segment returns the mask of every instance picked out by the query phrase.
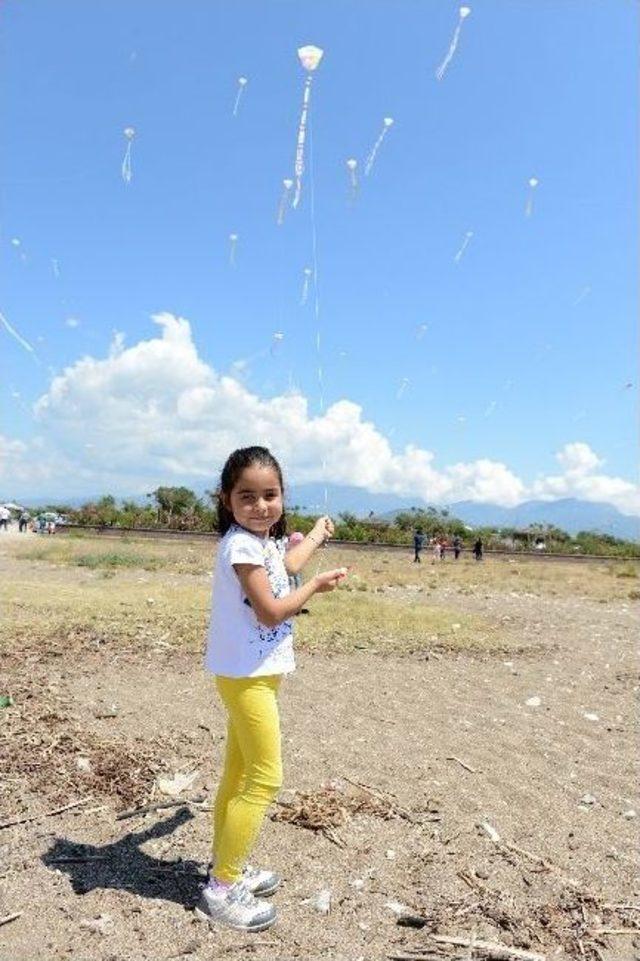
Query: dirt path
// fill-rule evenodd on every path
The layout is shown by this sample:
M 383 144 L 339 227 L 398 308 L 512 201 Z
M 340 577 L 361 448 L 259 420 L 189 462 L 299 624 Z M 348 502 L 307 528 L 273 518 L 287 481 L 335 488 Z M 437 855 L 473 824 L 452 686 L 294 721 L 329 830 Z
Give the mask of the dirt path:
M 286 882 L 276 897 L 280 922 L 266 934 L 253 938 L 205 929 L 190 913 L 198 888 L 197 865 L 208 857 L 209 815 L 193 807 L 117 822 L 111 804 L 92 813 L 72 812 L 0 830 L 0 917 L 22 910 L 24 915 L 0 928 L 1 958 L 30 961 L 35 957 L 86 959 L 210 959 L 238 955 L 267 960 L 281 958 L 381 959 L 399 948 L 424 944 L 424 933 L 397 926 L 390 898 L 436 918 L 439 931 L 468 936 L 475 924 L 480 937 L 528 946 L 550 958 L 577 957 L 575 931 L 581 928 L 588 958 L 596 958 L 586 928 L 631 926 L 640 912 L 606 913 L 602 903 L 638 903 L 639 885 L 634 878 L 638 801 L 634 793 L 633 700 L 639 684 L 632 643 L 638 616 L 633 604 L 535 598 L 514 593 L 455 598 L 460 609 L 500 617 L 511 632 L 541 643 L 540 655 L 480 658 L 432 653 L 392 659 L 361 653 L 333 657 L 300 655 L 298 673 L 284 684 L 282 703 L 286 788 L 317 792 L 323 782 L 346 776 L 392 793 L 424 822 L 358 816 L 339 831 L 345 848 L 298 826 L 269 821 L 261 838 L 256 859 L 281 871 Z M 194 791 L 212 791 L 223 748 L 223 716 L 196 657 L 161 653 L 71 656 L 34 665 L 31 680 L 46 689 L 92 735 L 152 750 L 172 767 L 202 772 Z M 614 937 L 595 943 L 604 961 L 624 961 L 640 956 L 640 933 Z M 552 862 L 554 870 L 495 845 L 476 825 L 486 819 L 505 840 Z M 323 887 L 331 888 L 334 908 L 326 918 L 301 902 Z M 28 793 L 21 798 L 25 811 L 47 810 L 46 801 Z M 100 708 L 114 704 L 116 716 L 97 718 Z M 439 813 L 440 820 L 425 819 L 426 809 Z M 90 927 L 102 915 L 102 921 L 103 934 Z M 452 602 L 444 589 L 433 600 Z M 104 860 L 68 861 L 86 855 Z

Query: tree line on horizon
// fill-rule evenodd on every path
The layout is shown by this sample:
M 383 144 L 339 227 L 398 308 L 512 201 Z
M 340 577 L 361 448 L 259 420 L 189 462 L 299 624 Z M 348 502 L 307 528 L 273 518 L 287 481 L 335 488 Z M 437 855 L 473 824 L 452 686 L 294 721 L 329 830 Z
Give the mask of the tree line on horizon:
M 393 517 L 381 518 L 372 513 L 365 519 L 347 511 L 339 513 L 336 522 L 336 539 L 361 543 L 411 545 L 415 530 L 419 530 L 428 537 L 461 538 L 465 546 L 471 546 L 480 537 L 486 549 L 534 550 L 537 541 L 543 540 L 546 553 L 605 554 L 623 557 L 640 557 L 640 544 L 597 531 L 584 531 L 571 535 L 555 525 L 533 524 L 524 530 L 512 527 L 471 527 L 445 509 L 412 507 L 395 513 Z M 129 499 L 118 500 L 112 495 L 108 494 L 77 507 L 60 504 L 51 505 L 47 508 L 65 516 L 69 524 L 85 527 L 106 527 L 126 530 L 147 529 L 165 529 L 195 533 L 215 532 L 217 528 L 217 492 L 207 490 L 202 498 L 186 486 L 161 486 L 147 495 L 145 504 Z M 287 506 L 288 530 L 309 533 L 318 515 L 306 513 L 299 505 Z

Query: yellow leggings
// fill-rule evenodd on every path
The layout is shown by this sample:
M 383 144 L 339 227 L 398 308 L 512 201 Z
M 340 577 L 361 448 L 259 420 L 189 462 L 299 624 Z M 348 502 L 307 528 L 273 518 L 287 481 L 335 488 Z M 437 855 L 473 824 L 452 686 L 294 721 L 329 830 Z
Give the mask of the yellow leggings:
M 255 843 L 267 809 L 279 792 L 282 782 L 281 742 L 277 697 L 282 675 L 233 678 L 216 675 L 215 684 L 227 711 L 228 719 L 225 763 L 214 806 L 213 873 L 217 879 L 228 883 L 237 881 Z

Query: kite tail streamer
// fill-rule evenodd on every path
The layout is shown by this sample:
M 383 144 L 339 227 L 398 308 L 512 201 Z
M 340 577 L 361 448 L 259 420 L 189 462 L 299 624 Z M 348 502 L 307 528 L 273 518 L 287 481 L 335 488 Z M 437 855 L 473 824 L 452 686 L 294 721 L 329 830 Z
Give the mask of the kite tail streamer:
M 132 149 L 132 144 L 130 140 L 127 144 L 122 166 L 122 177 L 125 183 L 130 183 L 132 178 L 131 151 Z
M 436 78 L 440 81 L 442 80 L 449 65 L 456 51 L 462 26 L 462 21 L 459 21 L 457 25 L 448 51 L 442 63 L 436 71 Z
M 302 108 L 297 137 L 295 164 L 294 166 L 295 182 L 294 196 L 292 202 L 292 208 L 297 208 L 300 200 L 302 187 L 302 178 L 304 171 L 304 157 L 306 136 L 311 89 L 312 79 L 312 75 L 308 74 L 305 83 Z
M 31 353 L 35 358 L 35 352 L 33 347 L 23 338 L 21 336 L 6 319 L 0 311 L 0 321 L 4 326 L 9 334 L 27 351 Z
M 387 131 L 385 127 L 377 139 L 371 151 L 366 160 L 365 167 L 365 176 L 369 176 L 375 162 L 376 157 L 384 139 Z

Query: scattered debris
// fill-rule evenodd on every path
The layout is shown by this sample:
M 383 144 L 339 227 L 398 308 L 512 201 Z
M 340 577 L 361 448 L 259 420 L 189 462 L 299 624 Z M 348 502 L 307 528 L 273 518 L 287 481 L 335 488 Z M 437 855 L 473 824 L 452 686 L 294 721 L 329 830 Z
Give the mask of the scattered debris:
M 532 696 L 525 701 L 526 705 L 532 707 L 539 707 L 542 702 L 540 696 Z
M 501 839 L 499 834 L 493 826 L 487 821 L 479 822 L 478 827 L 496 844 L 500 843 Z
M 271 816 L 272 820 L 285 822 L 322 833 L 330 840 L 342 847 L 347 846 L 344 840 L 331 829 L 343 826 L 354 814 L 363 814 L 387 820 L 396 817 L 405 817 L 415 823 L 420 823 L 420 819 L 396 805 L 393 800 L 367 787 L 356 785 L 354 790 L 348 790 L 346 785 L 341 786 L 339 781 L 333 780 L 314 793 L 297 791 L 290 795 L 291 800 L 278 800 L 276 809 Z
M 7 828 L 16 825 L 26 823 L 45 817 L 54 816 L 70 810 L 87 803 L 93 799 L 89 797 L 71 803 L 59 808 L 50 811 L 23 817 L 0 823 L 0 829 Z
M 174 798 L 192 786 L 199 776 L 199 772 L 195 770 L 187 774 L 178 772 L 172 778 L 160 777 L 155 780 L 158 788 L 161 793 Z
M 113 919 L 111 915 L 107 914 L 100 914 L 97 918 L 88 920 L 81 921 L 79 926 L 90 931 L 104 936 L 109 933 L 113 928 Z
M 305 904 L 309 904 L 317 911 L 321 914 L 326 915 L 330 913 L 331 907 L 332 895 L 329 889 L 323 888 L 317 894 L 310 898 L 305 899 L 300 903 Z

